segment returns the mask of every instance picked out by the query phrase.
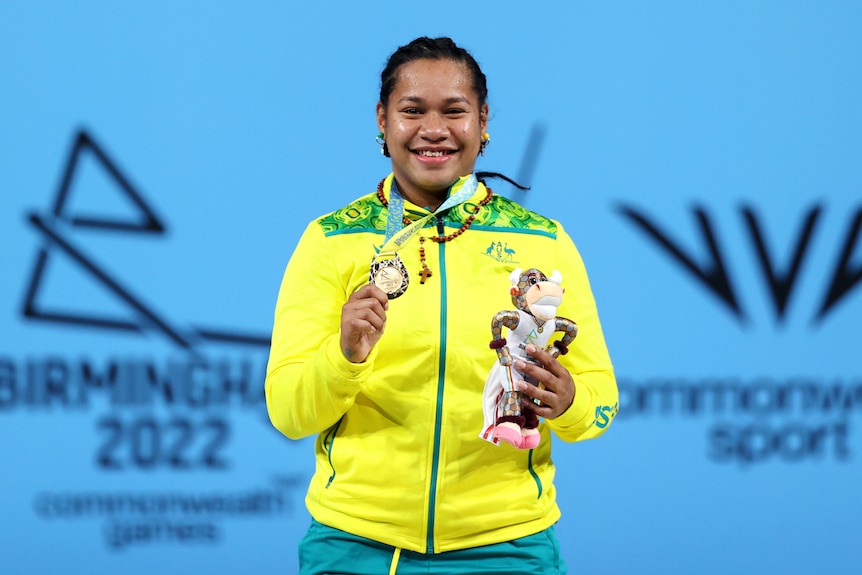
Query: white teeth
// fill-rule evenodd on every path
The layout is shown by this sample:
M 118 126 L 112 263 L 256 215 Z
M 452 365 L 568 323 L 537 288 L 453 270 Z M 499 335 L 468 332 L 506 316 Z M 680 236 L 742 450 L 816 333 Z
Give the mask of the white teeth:
M 444 152 L 440 151 L 420 151 L 419 154 L 424 156 L 431 157 L 440 157 L 444 155 Z

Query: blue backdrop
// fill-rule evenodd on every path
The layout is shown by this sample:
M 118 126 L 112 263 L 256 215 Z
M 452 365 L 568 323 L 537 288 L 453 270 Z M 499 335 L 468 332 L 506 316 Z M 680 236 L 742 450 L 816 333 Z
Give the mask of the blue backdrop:
M 521 178 L 534 188 L 518 200 L 565 223 L 587 262 L 621 387 L 620 419 L 601 440 L 555 448 L 563 520 L 558 526 L 567 562 L 574 573 L 855 573 L 862 501 L 858 494 L 862 376 L 859 359 L 862 264 L 862 174 L 858 167 L 862 128 L 862 5 L 856 2 L 684 2 L 402 3 L 22 2 L 0 3 L 0 432 L 2 573 L 296 572 L 296 543 L 309 522 L 302 500 L 311 469 L 311 442 L 284 440 L 266 420 L 262 388 L 272 310 L 283 268 L 306 222 L 370 190 L 389 168 L 374 142 L 379 73 L 390 51 L 418 35 L 450 35 L 473 52 L 489 76 L 492 144 L 478 166 Z

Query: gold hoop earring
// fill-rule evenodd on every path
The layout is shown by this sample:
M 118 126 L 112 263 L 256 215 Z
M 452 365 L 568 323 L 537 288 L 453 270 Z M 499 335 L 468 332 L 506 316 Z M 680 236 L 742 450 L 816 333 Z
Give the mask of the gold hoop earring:
M 488 145 L 490 141 L 490 136 L 488 133 L 484 133 L 482 137 L 482 140 L 480 144 L 480 155 L 483 156 L 485 155 L 485 150 Z

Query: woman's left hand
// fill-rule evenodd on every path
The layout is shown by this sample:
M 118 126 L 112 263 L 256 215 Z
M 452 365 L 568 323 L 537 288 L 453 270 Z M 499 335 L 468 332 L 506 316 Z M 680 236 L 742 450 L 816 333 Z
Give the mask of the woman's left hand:
M 535 412 L 538 416 L 548 419 L 555 419 L 567 410 L 572 404 L 576 392 L 572 375 L 551 354 L 533 345 L 526 345 L 526 352 L 542 365 L 538 366 L 521 360 L 515 362 L 514 366 L 517 370 L 538 381 L 543 385 L 544 389 L 526 382 L 518 382 L 518 389 L 526 396 L 541 401 L 541 406 L 531 402 L 528 408 Z

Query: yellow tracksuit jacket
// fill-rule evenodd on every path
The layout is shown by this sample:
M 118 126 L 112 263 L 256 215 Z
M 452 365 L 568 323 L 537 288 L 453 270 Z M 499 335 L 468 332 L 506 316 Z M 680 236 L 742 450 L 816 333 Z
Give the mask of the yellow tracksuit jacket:
M 585 268 L 573 242 L 559 224 L 496 194 L 478 213 L 468 232 L 444 244 L 424 243 L 427 263 L 434 275 L 420 284 L 419 237 L 436 235 L 442 223 L 445 235 L 459 228 L 487 192 L 481 183 L 474 196 L 413 236 L 399 252 L 411 279 L 405 294 L 390 302 L 385 332 L 365 362 L 353 365 L 342 356 L 339 340 L 341 307 L 351 293 L 368 282 L 370 260 L 383 241 L 388 211 L 373 193 L 309 224 L 287 266 L 278 296 L 265 388 L 268 412 L 275 427 L 292 439 L 315 435 L 316 469 L 305 500 L 311 515 L 321 523 L 397 547 L 430 554 L 505 541 L 539 532 L 557 521 L 550 431 L 564 441 L 577 441 L 601 435 L 617 411 L 617 388 Z M 576 389 L 573 405 L 559 418 L 542 422 L 540 447 L 529 451 L 494 445 L 478 437 L 483 426 L 482 395 L 485 378 L 498 357 L 490 347 L 492 318 L 497 311 L 513 309 L 508 275 L 517 267 L 561 272 L 566 295 L 557 313 L 578 323 L 579 333 L 561 362 L 572 374 Z M 415 219 L 430 212 L 405 201 L 406 216 Z M 385 179 L 384 194 L 389 198 L 392 174 Z

